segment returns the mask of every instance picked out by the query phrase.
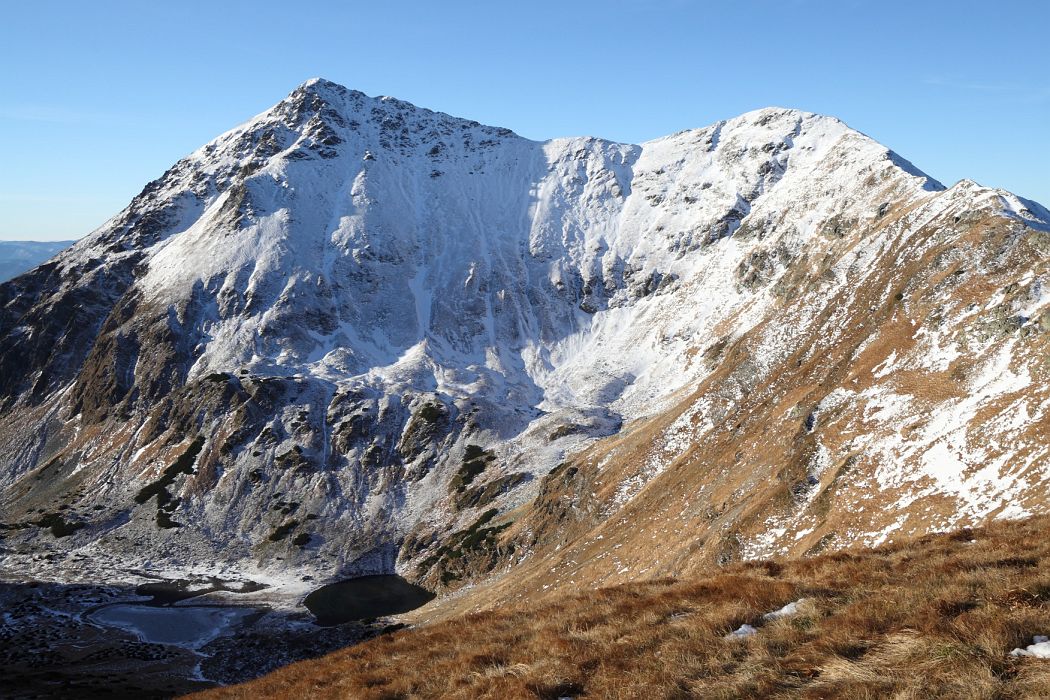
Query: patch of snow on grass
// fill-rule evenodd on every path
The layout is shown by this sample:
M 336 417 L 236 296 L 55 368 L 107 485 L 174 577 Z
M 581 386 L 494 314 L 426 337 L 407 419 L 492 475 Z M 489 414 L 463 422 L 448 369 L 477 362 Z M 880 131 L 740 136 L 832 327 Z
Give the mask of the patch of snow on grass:
M 763 619 L 769 621 L 792 616 L 797 614 L 800 612 L 799 607 L 805 603 L 807 599 L 803 598 L 790 603 L 775 611 L 763 615 Z
M 1039 635 L 1033 636 L 1033 643 L 1025 648 L 1016 648 L 1010 652 L 1010 656 L 1021 657 L 1031 657 L 1045 659 L 1050 659 L 1050 637 Z
M 752 636 L 757 633 L 757 629 L 750 625 L 744 624 L 742 625 L 725 636 L 725 639 L 733 640 L 734 639 L 740 639 Z

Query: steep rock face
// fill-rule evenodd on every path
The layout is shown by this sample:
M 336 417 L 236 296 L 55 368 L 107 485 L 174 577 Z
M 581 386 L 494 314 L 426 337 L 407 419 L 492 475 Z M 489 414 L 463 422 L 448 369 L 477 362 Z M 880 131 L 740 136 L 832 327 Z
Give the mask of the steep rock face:
M 844 448 L 810 435 L 832 424 L 835 374 L 824 366 L 832 354 L 867 347 L 843 328 L 881 307 L 881 294 L 935 295 L 956 244 L 988 224 L 1003 232 L 981 260 L 1002 260 L 1024 290 L 1028 329 L 1042 306 L 1040 266 L 1023 281 L 1016 250 L 1045 255 L 1045 209 L 968 183 L 947 191 L 890 151 L 832 118 L 773 108 L 637 146 L 584 138 L 540 142 L 315 79 L 273 108 L 193 153 L 145 188 L 124 212 L 53 261 L 0 287 L 0 486 L 12 558 L 54 547 L 71 554 L 69 566 L 142 565 L 194 569 L 217 559 L 230 567 L 329 576 L 399 569 L 438 585 L 455 585 L 640 507 L 669 462 L 704 448 L 729 421 L 762 396 L 791 397 L 804 422 L 806 453 L 769 452 L 770 464 L 824 478 L 817 454 L 835 464 Z M 894 278 L 908 261 L 928 259 L 931 236 L 943 253 L 908 280 Z M 731 451 L 754 463 L 764 448 L 765 427 Z M 551 494 L 572 486 L 589 506 L 558 510 Z M 60 539 L 33 523 L 57 516 L 72 533 Z M 1016 366 L 1038 333 L 1001 350 Z M 884 463 L 905 471 L 915 455 L 895 455 L 887 442 Z M 737 511 L 724 522 L 760 529 L 759 519 Z M 761 481 L 763 470 L 752 463 L 732 470 Z M 1034 405 L 1018 421 L 1029 427 L 1043 420 Z M 569 468 L 544 476 L 568 459 L 579 466 L 563 487 Z M 711 469 L 729 469 L 721 453 L 706 458 Z M 974 508 L 973 518 L 995 511 L 990 502 Z M 861 310 L 857 285 L 872 290 Z M 664 454 L 648 454 L 658 433 Z M 754 506 L 770 518 L 782 511 Z

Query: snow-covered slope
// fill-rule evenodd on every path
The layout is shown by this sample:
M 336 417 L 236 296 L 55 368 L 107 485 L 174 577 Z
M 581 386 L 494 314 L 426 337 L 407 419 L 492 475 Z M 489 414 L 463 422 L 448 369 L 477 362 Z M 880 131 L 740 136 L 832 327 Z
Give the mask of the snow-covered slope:
M 469 526 L 491 507 L 505 512 L 534 498 L 540 479 L 570 455 L 634 421 L 659 419 L 717 369 L 718 361 L 699 361 L 712 346 L 726 347 L 785 312 L 785 284 L 801 273 L 846 280 L 840 240 L 869 236 L 861 266 L 887 264 L 879 255 L 903 230 L 885 225 L 894 212 L 976 209 L 1041 231 L 1050 217 L 1035 204 L 965 184 L 948 191 L 884 147 L 832 118 L 786 109 L 766 109 L 636 146 L 582 137 L 535 143 L 511 133 L 312 79 L 265 113 L 197 150 L 144 189 L 126 210 L 54 261 L 0 288 L 0 433 L 4 519 L 27 554 L 53 544 L 37 521 L 42 510 L 81 528 L 55 545 L 89 561 L 192 569 L 219 558 L 228 566 L 325 577 L 391 568 L 398 553 L 405 565 L 438 557 L 449 532 Z M 774 372 L 784 357 L 772 345 L 751 359 L 754 374 Z M 816 302 L 799 313 L 815 318 L 827 311 Z M 795 264 L 824 258 L 823 272 Z M 621 504 L 637 491 L 625 480 Z
M 134 284 L 147 302 L 185 304 L 200 289 L 217 301 L 206 319 L 208 337 L 187 378 L 236 367 L 263 374 L 301 372 L 335 381 L 362 374 L 416 388 L 421 381 L 439 392 L 483 394 L 550 408 L 600 404 L 638 416 L 658 396 L 690 379 L 669 361 L 748 295 L 737 294 L 732 279 L 703 280 L 707 298 L 694 299 L 687 319 L 668 318 L 654 293 L 737 267 L 748 245 L 736 245 L 730 236 L 756 205 L 766 221 L 780 225 L 785 246 L 802 247 L 824 219 L 843 210 L 873 219 L 883 201 L 866 201 L 877 195 L 916 196 L 938 187 L 878 144 L 830 118 L 787 110 L 761 110 L 724 123 L 634 147 L 585 138 L 533 143 L 510 133 L 422 110 L 389 98 L 375 100 L 322 81 L 311 81 L 277 107 L 197 151 L 156 184 L 151 195 L 171 219 L 163 239 L 148 249 L 148 270 Z M 892 179 L 891 188 L 866 192 L 865 177 Z M 78 250 L 79 256 L 98 257 L 105 250 L 87 240 Z M 729 238 L 716 255 L 704 254 L 711 242 Z M 313 313 L 288 324 L 289 314 Z

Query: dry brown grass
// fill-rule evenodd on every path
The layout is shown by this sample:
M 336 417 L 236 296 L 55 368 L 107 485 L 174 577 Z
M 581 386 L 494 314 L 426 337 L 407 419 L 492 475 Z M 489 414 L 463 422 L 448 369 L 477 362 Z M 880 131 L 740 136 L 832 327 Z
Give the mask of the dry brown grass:
M 391 634 L 319 659 L 295 664 L 253 682 L 200 694 L 199 698 L 554 698 L 566 696 L 596 698 L 1045 698 L 1050 697 L 1050 661 L 1009 657 L 1010 649 L 1029 644 L 1033 635 L 1050 633 L 1050 518 L 1043 517 L 924 538 L 871 550 L 857 550 L 799 560 L 736 564 L 695 580 L 659 580 L 591 591 L 534 607 L 485 612 Z M 807 600 L 798 616 L 762 623 L 762 615 L 800 598 Z M 758 634 L 740 641 L 723 637 L 744 622 L 759 626 Z

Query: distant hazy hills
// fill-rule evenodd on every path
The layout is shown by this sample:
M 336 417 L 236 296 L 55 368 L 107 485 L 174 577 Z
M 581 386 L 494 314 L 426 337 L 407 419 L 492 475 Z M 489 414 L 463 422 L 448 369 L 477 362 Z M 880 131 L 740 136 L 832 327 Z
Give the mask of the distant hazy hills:
M 71 245 L 76 241 L 70 240 L 63 241 L 0 241 L 0 282 L 11 279 L 22 273 L 35 267 Z

